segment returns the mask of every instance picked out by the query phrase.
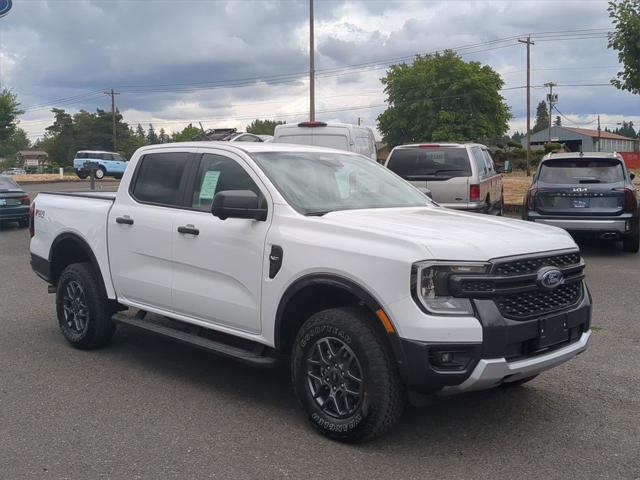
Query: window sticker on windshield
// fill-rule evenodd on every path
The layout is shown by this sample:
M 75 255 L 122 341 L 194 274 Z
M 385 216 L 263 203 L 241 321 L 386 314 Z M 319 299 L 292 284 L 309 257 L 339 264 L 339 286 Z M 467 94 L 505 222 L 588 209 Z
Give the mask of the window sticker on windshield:
M 445 152 L 443 151 L 426 151 L 425 154 L 426 154 L 426 158 L 435 162 L 440 163 L 444 163 L 445 161 Z
M 219 178 L 220 175 L 220 171 L 207 171 L 202 182 L 199 197 L 200 200 L 212 200 L 214 197 L 214 195 Z

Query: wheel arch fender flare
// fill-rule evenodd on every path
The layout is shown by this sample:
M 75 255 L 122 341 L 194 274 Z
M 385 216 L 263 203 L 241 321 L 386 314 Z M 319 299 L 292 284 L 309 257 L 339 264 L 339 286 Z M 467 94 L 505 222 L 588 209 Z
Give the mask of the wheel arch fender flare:
M 311 286 L 326 286 L 341 289 L 355 297 L 371 312 L 376 319 L 379 326 L 383 327 L 377 312 L 381 310 L 393 328 L 392 332 L 386 331 L 385 333 L 397 362 L 402 365 L 404 356 L 402 352 L 401 343 L 392 320 L 388 318 L 381 302 L 365 288 L 356 282 L 343 276 L 331 273 L 315 273 L 301 276 L 288 286 L 280 300 L 276 312 L 274 331 L 275 350 L 283 351 L 285 346 L 283 344 L 284 315 L 289 302 L 302 290 Z
M 56 253 L 62 244 L 67 242 L 75 244 L 88 259 L 98 276 L 99 283 L 105 295 L 106 295 L 106 290 L 103 277 L 102 276 L 102 272 L 96 257 L 91 247 L 87 241 L 78 234 L 73 232 L 64 232 L 57 236 L 52 243 L 49 252 L 49 258 L 48 258 L 51 270 L 51 282 L 55 285 L 63 269 L 57 272 L 56 265 L 57 260 Z

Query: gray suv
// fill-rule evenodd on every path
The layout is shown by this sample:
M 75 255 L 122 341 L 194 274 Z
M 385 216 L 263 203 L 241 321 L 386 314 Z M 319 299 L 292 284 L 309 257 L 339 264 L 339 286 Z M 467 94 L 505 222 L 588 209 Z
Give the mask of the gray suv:
M 639 211 L 635 188 L 633 184 L 634 174 L 628 171 L 621 156 L 615 153 L 587 152 L 575 153 L 549 154 L 542 159 L 532 184 L 525 197 L 523 208 L 523 219 L 560 227 L 565 229 L 576 236 L 592 236 L 612 240 L 622 240 L 624 250 L 630 252 L 638 252 L 640 239 Z
M 391 151 L 386 161 L 385 166 L 423 191 L 429 190 L 434 201 L 445 207 L 476 212 L 502 215 L 504 206 L 502 177 L 496 168 L 486 146 L 474 143 L 429 143 L 398 146 Z

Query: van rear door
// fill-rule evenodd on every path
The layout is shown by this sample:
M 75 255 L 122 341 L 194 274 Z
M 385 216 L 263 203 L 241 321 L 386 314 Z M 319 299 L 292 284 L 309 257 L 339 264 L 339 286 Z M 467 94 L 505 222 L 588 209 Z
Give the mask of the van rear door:
M 385 166 L 418 188 L 426 188 L 430 190 L 435 201 L 446 207 L 457 208 L 466 208 L 469 200 L 469 178 L 471 174 L 471 168 L 467 148 L 460 146 L 449 146 L 433 144 L 395 148 Z

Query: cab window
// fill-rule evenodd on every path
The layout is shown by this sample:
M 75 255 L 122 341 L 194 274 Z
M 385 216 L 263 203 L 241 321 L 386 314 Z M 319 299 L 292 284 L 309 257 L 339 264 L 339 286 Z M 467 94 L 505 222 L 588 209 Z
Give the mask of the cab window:
M 239 163 L 232 159 L 220 155 L 210 154 L 204 154 L 201 160 L 195 182 L 195 186 L 192 197 L 191 207 L 198 210 L 206 211 L 210 211 L 215 194 L 221 191 L 236 190 L 251 190 L 259 196 L 263 195 L 248 173 Z
M 180 186 L 186 169 L 189 153 L 183 152 L 171 152 L 169 153 L 157 153 L 145 155 L 140 161 L 131 191 L 132 197 L 141 202 L 169 206 L 180 206 Z

